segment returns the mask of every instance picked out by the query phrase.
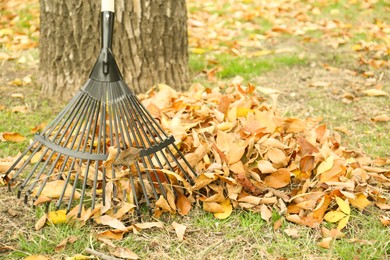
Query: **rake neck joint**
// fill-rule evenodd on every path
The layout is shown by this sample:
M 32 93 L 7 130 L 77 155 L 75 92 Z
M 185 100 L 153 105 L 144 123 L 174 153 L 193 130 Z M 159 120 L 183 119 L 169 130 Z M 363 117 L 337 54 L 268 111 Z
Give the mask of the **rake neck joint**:
M 114 13 L 110 11 L 102 11 L 101 14 L 101 49 L 100 54 L 90 75 L 91 79 L 104 82 L 112 82 L 122 80 L 122 77 L 112 52 L 112 46 L 114 26 Z

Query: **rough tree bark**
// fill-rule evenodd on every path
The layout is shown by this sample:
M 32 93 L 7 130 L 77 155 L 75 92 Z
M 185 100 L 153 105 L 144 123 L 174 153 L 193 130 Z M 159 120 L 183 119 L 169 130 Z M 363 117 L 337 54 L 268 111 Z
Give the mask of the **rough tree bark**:
M 114 55 L 125 80 L 136 93 L 144 92 L 153 85 L 159 83 L 164 83 L 180 90 L 184 89 L 189 84 L 187 38 L 187 17 L 185 0 L 116 0 L 115 10 L 116 16 L 113 49 Z M 40 76 L 43 92 L 50 96 L 68 98 L 81 87 L 86 80 L 98 55 L 100 46 L 100 28 L 99 24 L 100 0 L 89 1 L 69 0 L 64 1 L 54 0 L 40 0 L 41 8 L 40 64 Z

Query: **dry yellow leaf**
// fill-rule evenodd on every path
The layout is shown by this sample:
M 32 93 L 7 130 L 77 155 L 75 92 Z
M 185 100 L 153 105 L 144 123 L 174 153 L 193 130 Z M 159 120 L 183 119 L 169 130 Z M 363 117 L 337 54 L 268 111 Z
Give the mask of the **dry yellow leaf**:
M 319 246 L 323 248 L 328 249 L 330 248 L 330 242 L 332 241 L 332 237 L 325 237 L 327 238 L 323 238 L 321 242 L 318 243 L 318 247 Z
M 174 221 L 172 224 L 172 225 L 174 228 L 177 236 L 179 240 L 179 241 L 183 241 L 186 228 L 188 227 L 186 226 L 181 224 Z
M 67 222 L 66 211 L 67 210 L 58 210 L 56 211 L 52 211 L 48 213 L 48 215 L 47 220 L 51 223 L 55 225 L 65 223 Z
M 317 174 L 321 174 L 329 170 L 333 167 L 334 159 L 333 155 L 330 156 L 320 164 L 317 168 Z
M 344 212 L 336 211 L 329 211 L 329 212 L 325 214 L 324 219 L 329 222 L 337 222 L 341 220 L 342 218 L 346 217 L 346 214 L 342 213 Z
M 364 194 L 358 194 L 355 199 L 350 199 L 350 203 L 355 207 L 361 210 L 362 210 L 366 207 L 371 204 L 371 203 Z
M 336 201 L 341 211 L 347 215 L 351 214 L 350 213 L 350 208 L 348 199 L 344 200 L 343 201 L 340 197 L 336 197 Z
M 224 219 L 228 218 L 231 214 L 233 209 L 231 204 L 230 199 L 227 199 L 221 203 L 220 204 L 221 207 L 223 208 L 224 212 L 220 213 L 214 213 L 214 216 L 219 219 Z

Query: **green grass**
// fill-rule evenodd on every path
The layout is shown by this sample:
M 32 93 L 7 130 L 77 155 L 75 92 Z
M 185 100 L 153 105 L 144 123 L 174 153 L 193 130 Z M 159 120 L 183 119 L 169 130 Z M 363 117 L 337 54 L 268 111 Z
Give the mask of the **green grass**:
M 272 222 L 268 223 L 263 220 L 258 213 L 236 210 L 228 219 L 218 220 L 209 213 L 198 210 L 193 211 L 188 217 L 170 216 L 162 218 L 166 221 L 163 229 L 154 229 L 142 231 L 138 234 L 128 233 L 122 241 L 113 241 L 114 245 L 128 248 L 134 252 L 142 259 L 172 258 L 177 259 L 211 258 L 230 259 L 243 258 L 248 259 L 271 258 L 282 258 L 307 259 L 311 256 L 326 257 L 333 259 L 350 259 L 354 257 L 360 257 L 360 259 L 384 259 L 390 256 L 390 235 L 387 229 L 383 227 L 378 218 L 379 211 L 371 206 L 363 213 L 353 210 L 345 232 L 347 237 L 332 241 L 330 249 L 324 249 L 318 246 L 322 238 L 319 230 L 296 225 L 288 222 L 282 218 L 283 224 L 279 230 L 274 230 Z M 16 259 L 31 254 L 42 254 L 57 257 L 72 256 L 80 253 L 92 244 L 97 251 L 108 252 L 107 246 L 96 240 L 94 227 L 89 225 L 79 229 L 63 224 L 56 226 L 47 226 L 38 232 L 24 233 L 19 236 L 18 250 L 8 255 L 8 259 Z M 179 242 L 173 229 L 169 224 L 174 221 L 184 224 L 187 228 L 184 241 Z M 76 236 L 80 238 L 73 244 L 68 244 L 65 251 L 54 254 L 54 248 L 64 239 L 71 236 Z M 283 231 L 287 228 L 298 230 L 299 237 L 290 237 Z M 279 218 L 278 214 L 274 213 L 273 219 Z M 153 221 L 153 219 L 147 219 L 144 221 Z
M 190 56 L 189 63 L 191 74 L 195 76 L 197 73 L 211 69 L 215 66 L 222 68 L 216 73 L 216 77 L 224 80 L 239 76 L 243 77 L 247 81 L 248 81 L 255 77 L 259 76 L 263 73 L 282 67 L 289 67 L 306 64 L 307 60 L 295 54 L 271 54 L 266 56 L 249 58 L 247 57 L 238 57 L 227 54 L 214 55 L 210 57 L 205 54 L 194 54 Z M 214 60 L 218 63 L 217 65 L 208 63 L 208 59 Z

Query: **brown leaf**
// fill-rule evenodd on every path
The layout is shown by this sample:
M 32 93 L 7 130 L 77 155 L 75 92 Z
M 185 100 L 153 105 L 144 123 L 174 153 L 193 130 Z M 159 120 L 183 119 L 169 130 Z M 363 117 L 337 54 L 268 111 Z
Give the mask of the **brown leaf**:
M 55 251 L 58 252 L 64 250 L 66 246 L 68 243 L 71 244 L 75 242 L 77 239 L 78 241 L 78 237 L 74 236 L 69 236 L 71 237 L 68 237 L 64 239 L 55 247 Z
M 382 215 L 379 217 L 381 222 L 384 226 L 390 226 L 390 218 L 388 216 Z
M 127 229 L 123 223 L 117 219 L 112 217 L 108 215 L 105 215 L 100 217 L 101 224 L 110 226 L 111 227 L 122 231 L 126 231 Z
M 20 134 L 15 132 L 2 132 L 4 133 L 0 133 L 0 141 L 20 142 L 23 142 L 26 138 Z
M 328 249 L 330 248 L 330 244 L 332 240 L 332 237 L 325 237 L 327 238 L 323 238 L 321 242 L 318 243 L 318 247 L 319 246 L 323 248 Z
M 191 209 L 191 203 L 189 199 L 181 193 L 177 192 L 177 199 L 176 206 L 178 210 L 178 213 L 183 216 L 188 214 Z
M 159 228 L 163 228 L 164 226 L 165 225 L 161 222 L 145 222 L 141 223 L 138 223 L 134 224 L 135 227 L 139 229 L 149 229 L 155 227 Z
M 287 235 L 293 238 L 299 238 L 300 236 L 298 230 L 294 228 L 287 228 L 283 230 Z
M 180 224 L 174 221 L 172 224 L 172 225 L 174 228 L 177 236 L 179 240 L 179 241 L 183 241 L 184 237 L 185 229 L 186 231 L 187 226 Z
M 134 147 L 129 147 L 129 148 L 123 151 L 121 151 L 116 159 L 113 163 L 114 166 L 119 165 L 123 165 L 130 166 L 136 162 L 140 157 L 140 151 L 142 150 Z
M 29 111 L 28 107 L 24 105 L 25 106 L 18 106 L 12 107 L 12 110 L 11 111 L 15 113 L 28 113 Z
M 47 182 L 40 195 L 41 196 L 43 196 L 56 199 L 59 198 L 62 193 L 64 186 L 66 186 L 66 190 L 65 191 L 64 196 L 68 198 L 71 196 L 72 192 L 72 187 L 69 183 L 68 185 L 65 180 L 54 180 L 56 181 Z M 73 196 L 75 200 L 80 198 L 80 194 L 76 190 Z M 35 196 L 37 193 L 39 189 L 35 188 L 32 194 Z
M 125 233 L 125 231 L 117 230 L 108 230 L 97 234 L 97 238 L 111 239 L 119 241 L 120 240 L 122 240 Z
M 276 171 L 268 176 L 264 179 L 264 183 L 268 186 L 274 188 L 281 188 L 287 186 L 290 182 L 290 173 L 287 169 L 283 168 L 281 168 Z
M 261 218 L 266 221 L 269 222 L 269 218 L 270 219 L 272 215 L 272 211 L 264 204 L 263 203 L 260 207 Z
M 47 215 L 45 214 L 36 222 L 35 227 L 35 228 L 37 231 L 41 229 L 45 224 L 47 219 Z
M 117 257 L 118 257 L 126 259 L 139 259 L 138 255 L 134 253 L 134 252 L 127 248 L 121 247 L 116 247 L 114 250 L 110 251 L 111 254 Z
M 262 173 L 264 174 L 271 173 L 275 172 L 276 170 L 271 163 L 272 162 L 270 162 L 266 160 L 259 160 L 257 163 L 258 168 L 261 172 Z
M 368 90 L 364 90 L 361 92 L 367 95 L 367 96 L 371 96 L 375 97 L 380 96 L 387 96 L 390 94 L 386 92 L 386 91 L 378 89 L 366 89 Z
M 390 121 L 390 117 L 388 115 L 384 114 L 380 115 L 374 117 L 371 117 L 371 120 L 374 122 L 386 122 Z

